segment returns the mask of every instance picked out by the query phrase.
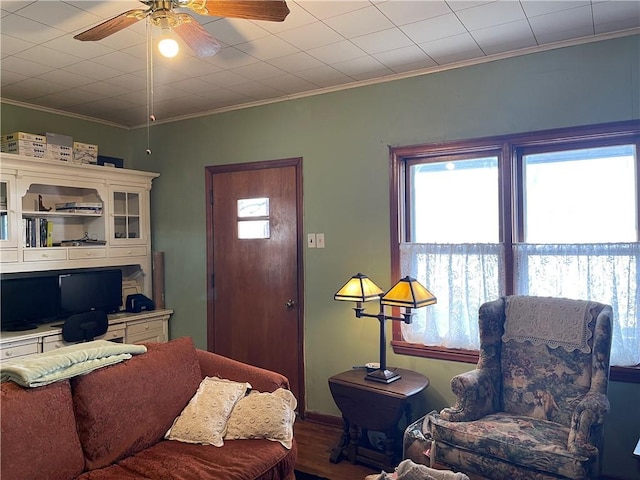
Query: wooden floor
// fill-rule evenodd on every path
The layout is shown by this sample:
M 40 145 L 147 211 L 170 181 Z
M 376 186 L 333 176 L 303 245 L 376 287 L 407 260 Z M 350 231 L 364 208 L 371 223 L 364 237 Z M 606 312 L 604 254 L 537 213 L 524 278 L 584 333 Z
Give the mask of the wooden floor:
M 347 459 L 334 464 L 329 461 L 330 451 L 339 440 L 341 435 L 341 428 L 321 423 L 297 419 L 294 428 L 294 435 L 296 439 L 298 450 L 296 469 L 303 472 L 312 474 L 332 480 L 363 480 L 368 475 L 381 473 L 381 471 L 361 464 L 351 464 Z M 469 475 L 470 480 L 488 480 L 476 475 Z M 435 468 L 447 469 L 443 466 Z
M 346 460 L 334 464 L 329 461 L 330 451 L 340 438 L 341 434 L 340 428 L 310 421 L 305 421 L 298 419 L 294 426 L 294 435 L 296 439 L 298 450 L 296 469 L 308 473 L 332 480 L 362 480 L 368 475 L 381 472 L 370 467 L 358 464 L 354 465 Z

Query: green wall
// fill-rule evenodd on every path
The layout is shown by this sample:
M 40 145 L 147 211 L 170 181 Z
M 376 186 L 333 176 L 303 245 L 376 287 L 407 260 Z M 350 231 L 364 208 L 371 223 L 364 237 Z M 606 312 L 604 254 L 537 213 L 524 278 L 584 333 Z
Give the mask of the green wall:
M 18 131 L 24 131 L 32 133 L 40 133 L 49 132 L 72 136 L 75 141 L 99 145 L 99 154 L 109 156 L 121 158 L 129 158 L 131 150 L 131 133 L 129 129 L 57 114 L 46 111 L 28 109 L 3 102 L 0 106 L 0 122 L 1 134 L 6 134 Z
M 153 250 L 165 251 L 166 305 L 176 310 L 170 323 L 171 338 L 190 334 L 201 348 L 206 346 L 205 227 L 204 166 L 296 157 L 303 157 L 304 197 L 304 232 L 324 232 L 326 249 L 304 249 L 306 412 L 339 415 L 328 388 L 327 377 L 353 366 L 378 359 L 378 326 L 372 319 L 355 319 L 349 306 L 332 300 L 333 293 L 353 273 L 363 270 L 383 288 L 390 286 L 389 231 L 389 146 L 419 144 L 640 118 L 640 37 L 633 36 L 533 54 L 422 76 L 192 119 L 164 125 L 154 125 L 151 132 L 153 156 L 146 156 L 146 129 L 130 131 L 125 160 L 128 167 L 161 172 L 152 189 Z M 640 432 L 640 385 L 612 382 L 610 389 L 612 412 L 606 428 L 604 473 L 629 480 L 640 475 L 639 463 L 630 456 Z M 432 382 L 426 393 L 427 409 L 439 409 L 455 401 L 449 387 L 450 377 L 469 369 L 471 365 L 396 355 L 389 349 L 387 363 L 424 372 Z M 2 109 L 2 131 L 60 129 L 58 122 L 36 128 L 32 126 L 39 114 L 12 108 L 9 115 Z M 86 123 L 86 128 L 96 128 L 100 146 L 115 137 L 111 129 Z M 74 123 L 71 135 L 87 137 Z

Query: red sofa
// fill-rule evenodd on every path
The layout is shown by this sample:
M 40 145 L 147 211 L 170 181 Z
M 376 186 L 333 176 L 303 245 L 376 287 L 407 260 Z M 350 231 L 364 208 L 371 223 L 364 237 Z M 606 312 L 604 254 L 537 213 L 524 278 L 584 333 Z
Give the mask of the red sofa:
M 96 370 L 86 375 L 36 388 L 24 388 L 12 382 L 2 383 L 0 402 L 0 478 L 10 480 L 115 480 L 154 479 L 199 480 L 296 480 L 293 471 L 297 453 L 295 441 L 288 451 L 280 443 L 264 439 L 226 440 L 222 447 L 164 440 L 164 435 L 192 397 L 205 375 L 250 383 L 255 391 L 270 392 L 282 387 L 288 388 L 288 380 L 282 375 L 195 348 L 191 339 L 186 337 L 160 344 L 147 344 L 148 351 L 121 363 Z

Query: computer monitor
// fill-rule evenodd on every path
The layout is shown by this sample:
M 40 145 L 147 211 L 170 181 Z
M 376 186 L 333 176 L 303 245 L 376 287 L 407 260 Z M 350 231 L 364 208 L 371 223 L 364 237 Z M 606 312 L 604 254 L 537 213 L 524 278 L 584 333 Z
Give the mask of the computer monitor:
M 60 315 L 65 316 L 95 310 L 99 310 L 109 313 L 117 312 L 122 304 L 122 272 L 118 269 L 86 271 L 60 274 L 58 278 L 60 295 Z

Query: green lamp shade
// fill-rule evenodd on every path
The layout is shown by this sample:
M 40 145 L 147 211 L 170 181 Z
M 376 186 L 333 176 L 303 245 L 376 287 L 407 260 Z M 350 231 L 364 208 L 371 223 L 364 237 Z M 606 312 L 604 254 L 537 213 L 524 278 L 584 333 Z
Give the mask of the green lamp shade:
M 384 305 L 411 308 L 418 308 L 437 303 L 436 297 L 414 278 L 407 276 L 400 280 L 382 297 L 381 302 Z
M 355 302 L 366 302 L 372 300 L 378 299 L 384 292 L 364 274 L 358 273 L 349 279 L 349 280 L 334 296 L 335 300 Z

